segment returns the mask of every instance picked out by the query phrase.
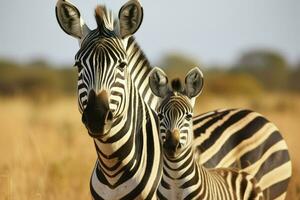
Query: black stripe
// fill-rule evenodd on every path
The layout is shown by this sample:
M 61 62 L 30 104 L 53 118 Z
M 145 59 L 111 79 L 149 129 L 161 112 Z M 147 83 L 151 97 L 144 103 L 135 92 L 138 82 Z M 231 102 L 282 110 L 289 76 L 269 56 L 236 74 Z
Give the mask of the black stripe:
M 153 164 L 154 154 L 149 152 L 148 151 L 147 158 L 147 162 L 144 176 L 143 177 L 139 184 L 135 187 L 135 189 L 130 192 L 130 193 L 120 199 L 126 200 L 135 198 L 140 194 L 147 184 L 150 176 L 153 173 L 151 169 Z M 149 120 L 148 119 L 146 126 L 147 134 L 146 132 L 147 140 L 147 148 L 149 149 L 153 149 L 154 151 L 154 147 L 153 134 L 150 134 L 153 132 L 152 127 L 151 121 Z M 154 192 L 154 188 L 156 188 L 155 184 L 154 183 L 151 190 L 153 194 Z M 147 118 L 149 118 L 149 114 L 147 111 Z M 126 173 L 125 171 L 124 175 Z
M 188 200 L 195 198 L 193 197 L 195 197 L 200 193 L 201 189 L 201 187 L 199 187 L 194 191 L 192 192 L 183 199 Z M 201 193 L 203 194 L 199 197 L 199 199 L 203 199 L 204 196 L 202 195 L 205 193 Z
M 103 198 L 97 194 L 97 193 L 94 189 L 92 185 L 92 178 L 91 176 L 90 183 L 90 191 L 92 196 L 94 200 L 104 200 L 104 198 Z M 93 172 L 92 175 L 93 177 Z
M 276 152 L 275 152 L 269 156 L 267 160 L 262 164 L 259 170 L 255 175 L 255 178 L 258 180 L 260 180 L 262 177 L 263 176 L 274 169 L 279 167 L 284 164 L 290 161 L 290 159 L 289 154 L 287 150 L 281 150 Z
M 165 189 L 170 189 L 170 186 L 164 179 L 163 177 L 161 180 L 161 183 L 160 183 L 162 187 L 167 188 Z
M 233 149 L 239 144 L 243 141 L 251 137 L 261 128 L 268 122 L 265 118 L 258 116 L 251 121 L 241 129 L 237 131 L 228 138 L 223 144 L 220 150 L 207 161 L 204 165 L 205 166 L 209 165 L 209 167 L 215 167 L 216 163 L 218 163 Z M 222 134 L 223 131 L 225 127 L 226 127 L 244 117 L 251 111 L 242 111 L 233 116 L 232 120 L 230 120 L 230 123 L 225 123 L 229 121 L 227 121 L 219 128 L 222 129 L 217 131 L 217 134 Z M 210 166 L 213 164 L 215 166 Z
M 237 109 L 227 109 L 225 110 L 216 110 L 204 113 L 193 117 L 193 124 L 195 125 L 209 118 L 214 118 L 224 113 L 228 113 Z
M 205 133 L 206 130 L 218 121 L 223 119 L 228 113 L 229 115 L 229 111 L 225 111 L 227 112 L 222 112 L 224 113 L 219 114 L 215 117 L 214 117 L 200 127 L 196 129 L 194 129 L 194 137 L 196 138 L 200 136 L 201 134 Z M 198 123 L 197 122 L 196 120 L 194 124 Z
M 201 149 L 207 149 L 211 147 L 223 134 L 224 131 L 229 127 L 242 119 L 252 112 L 253 111 L 247 110 L 243 110 L 236 113 L 231 116 L 227 120 L 223 122 L 223 124 L 217 127 L 212 132 L 209 138 L 201 145 Z M 217 116 L 219 117 L 214 118 L 201 127 L 202 128 L 206 127 L 205 129 L 209 128 L 211 125 L 222 119 L 228 114 L 229 114 L 229 112 L 225 112 L 221 114 L 223 115 Z
M 282 140 L 282 137 L 278 131 L 274 131 L 263 143 L 258 146 L 257 146 L 252 150 L 244 154 L 240 159 L 240 166 L 242 170 L 260 159 L 266 151 L 270 149 L 273 145 Z
M 167 198 L 163 196 L 161 192 L 158 190 L 157 189 L 157 193 L 156 193 L 159 200 L 169 200 Z
M 269 199 L 274 199 L 278 197 L 284 193 L 285 192 L 286 192 L 290 179 L 291 178 L 287 178 L 287 179 L 281 181 L 269 187 L 263 191 L 265 197 L 269 197 Z
M 195 176 L 190 179 L 190 180 L 186 182 L 182 185 L 179 187 L 183 189 L 186 188 L 190 187 L 197 184 L 199 181 L 199 174 L 198 165 L 197 167 L 195 163 L 194 166 L 195 164 Z

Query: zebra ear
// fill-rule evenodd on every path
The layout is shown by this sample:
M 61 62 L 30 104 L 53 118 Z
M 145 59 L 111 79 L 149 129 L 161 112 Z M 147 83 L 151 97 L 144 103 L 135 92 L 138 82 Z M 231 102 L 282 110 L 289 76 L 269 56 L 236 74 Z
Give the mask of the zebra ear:
M 119 12 L 120 30 L 120 34 L 122 38 L 124 38 L 134 34 L 137 31 L 141 24 L 143 19 L 143 9 L 138 1 L 139 0 L 130 0 L 124 5 L 122 7 Z
M 162 98 L 166 96 L 164 95 L 167 95 L 169 91 L 168 84 L 168 79 L 165 73 L 160 69 L 156 67 L 154 68 L 153 68 L 149 75 L 149 85 L 151 89 L 154 94 L 155 95 Z
M 192 69 L 187 73 L 185 80 L 186 88 L 185 87 L 187 96 L 191 98 L 196 97 L 202 92 L 203 86 L 203 74 L 198 67 L 196 67 Z
M 79 10 L 77 9 L 75 5 L 66 0 L 58 0 L 56 6 L 56 17 L 59 24 L 63 31 L 72 36 L 76 38 L 81 40 L 82 39 L 90 32 L 90 30 L 84 22 L 82 18 L 81 17 Z

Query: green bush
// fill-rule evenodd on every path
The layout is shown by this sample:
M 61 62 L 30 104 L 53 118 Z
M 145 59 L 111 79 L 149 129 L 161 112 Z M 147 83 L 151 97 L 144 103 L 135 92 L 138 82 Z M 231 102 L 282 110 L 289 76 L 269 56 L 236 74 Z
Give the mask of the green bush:
M 30 64 L 22 65 L 6 61 L 0 61 L 0 95 L 3 96 L 20 95 L 29 96 L 42 94 L 43 95 L 53 96 L 58 94 L 65 95 L 70 95 L 75 94 L 76 89 L 76 85 L 77 75 L 76 70 L 70 67 L 70 69 L 62 69 L 53 67 L 41 62 L 37 63 L 37 62 Z

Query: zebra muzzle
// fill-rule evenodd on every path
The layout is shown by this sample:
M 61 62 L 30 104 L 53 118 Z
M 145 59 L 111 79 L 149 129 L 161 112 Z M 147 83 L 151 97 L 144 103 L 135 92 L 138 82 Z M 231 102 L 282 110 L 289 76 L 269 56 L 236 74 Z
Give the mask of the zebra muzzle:
M 175 129 L 171 131 L 168 130 L 166 135 L 166 139 L 163 145 L 164 150 L 167 155 L 171 157 L 172 157 L 176 156 L 180 147 L 180 131 L 177 129 Z
M 102 91 L 98 94 L 96 94 L 94 90 L 91 90 L 89 94 L 88 101 L 87 105 L 82 115 L 82 121 L 88 130 L 89 134 L 93 137 L 100 137 L 108 133 L 110 130 L 112 126 L 113 118 L 113 114 L 111 110 L 109 109 L 108 96 L 106 91 L 104 90 Z

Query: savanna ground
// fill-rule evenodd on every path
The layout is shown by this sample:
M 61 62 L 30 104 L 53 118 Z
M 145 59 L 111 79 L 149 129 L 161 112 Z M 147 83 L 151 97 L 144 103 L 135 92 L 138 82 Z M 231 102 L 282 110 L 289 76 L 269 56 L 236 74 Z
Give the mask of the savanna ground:
M 51 200 L 68 199 L 90 199 L 89 192 L 89 181 L 96 157 L 92 139 L 88 135 L 81 122 L 81 117 L 77 109 L 77 101 L 75 97 L 62 97 L 57 100 L 39 99 L 40 100 L 18 97 L 12 98 L 0 98 L 0 200 L 32 200 L 47 199 Z M 290 185 L 287 199 L 300 199 L 300 180 L 299 173 L 300 159 L 298 155 L 300 136 L 298 132 L 300 120 L 300 95 L 282 94 L 262 94 L 261 96 L 250 100 L 246 98 L 232 96 L 230 97 L 206 95 L 202 95 L 199 99 L 197 109 L 197 114 L 218 108 L 225 108 L 240 107 L 251 108 L 263 114 L 277 125 L 281 131 L 288 144 L 293 163 L 293 177 Z

